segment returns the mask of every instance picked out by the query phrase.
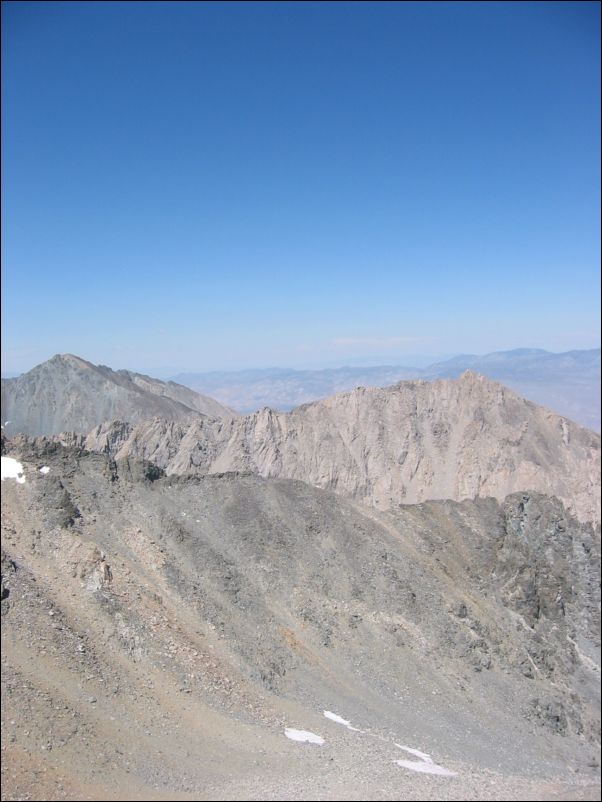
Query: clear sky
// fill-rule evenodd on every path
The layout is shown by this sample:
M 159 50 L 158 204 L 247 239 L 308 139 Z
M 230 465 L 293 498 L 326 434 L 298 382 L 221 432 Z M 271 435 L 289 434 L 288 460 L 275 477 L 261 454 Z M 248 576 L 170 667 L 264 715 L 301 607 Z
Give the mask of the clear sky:
M 2 370 L 23 371 L 61 351 L 118 368 L 197 370 L 404 360 L 410 354 L 480 353 L 522 346 L 564 350 L 599 346 L 600 308 L 600 7 L 599 3 L 238 3 L 2 2 Z

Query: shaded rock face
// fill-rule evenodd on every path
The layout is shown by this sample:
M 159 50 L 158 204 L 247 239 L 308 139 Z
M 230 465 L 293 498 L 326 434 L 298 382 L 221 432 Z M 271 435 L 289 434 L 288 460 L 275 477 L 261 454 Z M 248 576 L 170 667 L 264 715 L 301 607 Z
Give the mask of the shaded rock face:
M 205 415 L 217 417 L 231 417 L 237 414 L 213 400 L 172 382 L 164 382 L 127 371 L 113 371 L 107 367 L 94 365 L 71 354 L 56 356 L 18 378 L 2 379 L 2 422 L 8 421 L 5 428 L 9 434 L 50 435 L 66 431 L 85 433 L 101 422 L 116 418 L 135 422 L 159 416 L 172 420 L 186 420 Z
M 162 794 L 218 786 L 224 798 L 260 765 L 267 779 L 274 760 L 274 797 L 292 772 L 307 782 L 327 783 L 333 798 L 341 773 L 325 776 L 323 761 L 305 751 L 298 765 L 284 749 L 284 725 L 311 729 L 337 745 L 338 730 L 326 730 L 322 710 L 332 710 L 379 737 L 353 741 L 351 755 L 376 772 L 400 755 L 374 754 L 393 732 L 399 742 L 426 749 L 460 772 L 497 772 L 496 776 L 564 777 L 575 766 L 586 777 L 599 733 L 600 532 L 570 516 L 558 499 L 532 493 L 514 493 L 504 500 L 432 501 L 381 512 L 299 481 L 262 478 L 252 474 L 166 475 L 147 462 L 22 438 L 4 442 L 6 451 L 24 465 L 25 483 L 3 482 L 3 692 L 15 723 L 15 741 L 4 754 L 11 771 L 25 753 L 48 768 L 58 755 L 63 779 L 77 783 L 76 799 L 93 781 L 103 794 L 116 783 L 156 781 Z M 370 783 L 395 799 L 395 787 L 386 776 L 368 776 L 359 796 L 370 798 Z M 342 739 L 334 760 L 343 766 L 350 745 Z M 79 515 L 60 519 L 68 499 Z M 42 782 L 43 771 L 28 775 L 30 782 Z M 228 765 L 223 765 L 224 742 L 228 743 Z
M 519 494 L 506 500 L 507 523 L 497 543 L 496 560 L 493 569 L 506 588 L 505 603 L 522 615 L 529 626 L 533 627 L 543 616 L 559 626 L 566 615 L 566 606 L 574 601 L 574 572 L 583 567 L 584 561 L 581 549 L 586 556 L 593 544 L 591 535 L 585 530 L 580 542 L 574 544 L 572 531 L 563 510 L 558 506 L 549 505 L 544 508 L 528 494 Z
M 35 501 L 45 509 L 49 526 L 68 528 L 73 526 L 76 520 L 80 516 L 80 512 L 74 503 L 69 492 L 65 487 L 61 479 L 54 475 L 48 475 L 43 483 L 36 483 L 36 492 L 39 496 Z
M 266 477 L 294 478 L 345 495 L 380 509 L 395 509 L 399 504 L 416 503 L 429 499 L 461 499 L 491 496 L 501 500 L 513 492 L 528 490 L 557 496 L 582 521 L 600 521 L 600 436 L 527 401 L 501 385 L 469 372 L 457 380 L 403 382 L 385 389 L 360 388 L 281 414 L 267 408 L 242 418 L 216 421 L 169 422 L 156 419 L 133 427 L 114 422 L 101 425 L 84 440 L 86 447 L 120 456 L 130 455 L 150 459 L 169 473 L 251 471 Z
M 0 560 L 1 564 L 1 589 L 0 596 L 3 603 L 9 599 L 11 580 L 16 573 L 18 569 L 16 562 L 8 557 L 3 549 L 2 551 Z M 2 612 L 4 615 L 8 610 L 9 604 L 8 601 L 2 605 Z

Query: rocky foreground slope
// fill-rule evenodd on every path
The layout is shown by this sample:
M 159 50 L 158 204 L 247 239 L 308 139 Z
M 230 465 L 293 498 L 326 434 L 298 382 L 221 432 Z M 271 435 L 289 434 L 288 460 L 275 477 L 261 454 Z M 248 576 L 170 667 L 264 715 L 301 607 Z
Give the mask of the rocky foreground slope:
M 265 477 L 294 478 L 345 495 L 380 509 L 397 509 L 399 505 L 433 499 L 462 499 L 491 496 L 500 500 L 514 492 L 528 490 L 557 496 L 582 521 L 600 521 L 600 436 L 524 399 L 501 385 L 468 371 L 457 380 L 405 381 L 387 388 L 362 388 L 299 407 L 286 414 L 267 409 L 236 419 L 214 421 L 202 419 L 181 423 L 156 419 L 134 426 L 116 421 L 99 426 L 83 441 L 88 449 L 102 451 L 116 457 L 135 456 L 150 460 L 169 473 L 250 471 Z
M 98 366 L 70 354 L 56 356 L 19 377 L 2 380 L 1 417 L 8 434 L 48 435 L 66 431 L 86 433 L 103 421 L 118 418 L 126 421 L 137 422 L 158 416 L 171 420 L 181 421 L 199 416 L 198 413 L 219 418 L 236 416 L 233 411 L 210 398 L 173 382 L 162 382 L 147 376 L 126 371 L 114 371 L 105 366 Z
M 499 501 L 430 502 L 388 513 L 363 509 L 352 501 L 292 480 L 266 480 L 253 475 L 165 476 L 155 466 L 132 459 L 118 460 L 41 440 L 14 439 L 4 453 L 22 475 L 2 482 L 2 744 L 3 798 L 152 799 L 595 799 L 599 777 L 599 533 L 568 515 L 558 500 L 528 492 Z M 298 742 L 298 731 L 312 734 L 318 742 Z
M 130 458 L 119 460 L 41 439 L 3 441 L 8 477 L 2 484 L 2 743 L 3 798 L 282 799 L 594 799 L 599 781 L 599 532 L 571 517 L 558 500 L 531 493 L 517 493 L 504 500 L 434 501 L 384 513 L 294 480 L 266 480 L 253 475 L 165 476 L 156 466 Z

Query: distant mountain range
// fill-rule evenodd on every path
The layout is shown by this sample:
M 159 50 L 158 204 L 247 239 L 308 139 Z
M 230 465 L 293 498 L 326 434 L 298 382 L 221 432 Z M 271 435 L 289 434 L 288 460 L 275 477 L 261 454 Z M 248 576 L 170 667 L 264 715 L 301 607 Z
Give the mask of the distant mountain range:
M 463 355 L 422 368 L 401 366 L 351 367 L 318 370 L 268 369 L 230 372 L 180 373 L 172 379 L 205 394 L 243 413 L 253 411 L 266 406 L 280 410 L 289 410 L 301 404 L 360 386 L 386 386 L 404 379 L 454 378 L 469 369 L 501 382 L 527 398 L 596 431 L 600 432 L 600 349 L 576 350 L 558 354 L 539 349 L 518 349 L 484 355 Z
M 468 369 L 498 381 L 528 399 L 595 431 L 600 432 L 600 349 L 574 351 L 558 354 L 536 349 L 518 349 L 479 356 L 463 355 L 423 368 L 398 366 L 354 367 L 314 370 L 299 370 L 275 368 L 231 372 L 181 373 L 168 382 L 126 370 L 115 371 L 105 366 L 93 364 L 72 354 L 58 355 L 21 376 L 2 379 L 2 423 L 8 421 L 7 434 L 21 433 L 36 435 L 73 431 L 84 434 L 101 423 L 116 419 L 134 424 L 157 416 L 169 421 L 180 421 L 199 414 L 217 418 L 229 418 L 267 407 L 280 411 L 288 411 L 300 405 L 359 387 L 386 387 L 403 380 L 419 379 L 456 378 Z
M 9 435 L 20 432 L 31 435 L 54 434 L 64 431 L 87 432 L 102 421 L 116 419 L 136 422 L 154 417 L 162 417 L 171 420 L 184 420 L 201 414 L 216 417 L 229 417 L 237 414 L 214 400 L 173 382 L 163 382 L 153 378 L 124 370 L 114 371 L 105 366 L 98 366 L 71 354 L 56 356 L 19 377 L 2 379 L 1 413 L 3 426 Z

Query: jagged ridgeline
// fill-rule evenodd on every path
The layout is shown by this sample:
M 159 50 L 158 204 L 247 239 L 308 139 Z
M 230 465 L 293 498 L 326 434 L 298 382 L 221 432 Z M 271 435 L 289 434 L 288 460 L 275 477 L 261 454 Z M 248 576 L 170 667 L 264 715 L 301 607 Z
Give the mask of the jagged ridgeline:
M 499 384 L 467 371 L 458 380 L 405 381 L 387 388 L 360 388 L 280 414 L 267 408 L 243 417 L 218 420 L 203 418 L 182 422 L 155 420 L 133 425 L 120 422 L 105 423 L 77 442 L 92 450 L 99 450 L 118 457 L 135 456 L 149 459 L 169 473 L 250 471 L 266 477 L 294 478 L 340 493 L 380 509 L 394 509 L 405 503 L 415 503 L 430 499 L 461 499 L 492 496 L 501 501 L 510 493 L 526 489 L 557 496 L 582 521 L 600 521 L 600 436 L 524 399 Z
M 69 355 L 56 357 L 17 379 L 2 380 L 2 415 L 7 433 L 58 434 L 60 442 L 72 442 L 119 457 L 134 456 L 150 460 L 168 473 L 250 471 L 266 477 L 294 478 L 340 493 L 381 509 L 395 509 L 399 504 L 420 502 L 429 499 L 461 499 L 491 496 L 501 501 L 511 492 L 529 490 L 557 496 L 581 521 L 600 521 L 600 435 L 528 401 L 502 385 L 468 370 L 458 379 L 403 381 L 386 388 L 359 388 L 282 413 L 266 408 L 243 417 L 186 387 L 125 371 L 115 372 Z

